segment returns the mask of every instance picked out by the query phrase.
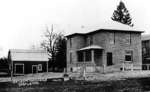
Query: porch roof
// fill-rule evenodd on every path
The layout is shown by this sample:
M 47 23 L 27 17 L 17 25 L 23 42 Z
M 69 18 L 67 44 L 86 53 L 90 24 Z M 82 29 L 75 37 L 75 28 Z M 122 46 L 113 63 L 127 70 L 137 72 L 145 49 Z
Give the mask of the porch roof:
M 91 45 L 86 47 L 85 47 L 78 50 L 79 51 L 87 50 L 94 49 L 100 49 L 98 50 L 103 49 L 101 46 L 95 45 Z

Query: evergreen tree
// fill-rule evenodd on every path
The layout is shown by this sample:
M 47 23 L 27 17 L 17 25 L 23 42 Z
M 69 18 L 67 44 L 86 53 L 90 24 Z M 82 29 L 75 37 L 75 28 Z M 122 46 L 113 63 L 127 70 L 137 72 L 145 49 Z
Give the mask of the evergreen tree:
M 125 6 L 125 5 L 121 0 L 118 6 L 117 5 L 117 10 L 115 10 L 112 17 L 110 18 L 113 20 L 127 25 L 132 26 L 133 26 L 132 19 L 130 16 L 129 12 Z

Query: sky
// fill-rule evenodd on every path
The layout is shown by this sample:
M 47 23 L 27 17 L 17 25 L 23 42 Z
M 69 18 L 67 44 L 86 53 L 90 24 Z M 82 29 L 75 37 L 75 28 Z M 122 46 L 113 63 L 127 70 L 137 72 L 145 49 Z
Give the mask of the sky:
M 34 46 L 38 48 L 40 47 L 40 44 L 44 38 L 43 35 L 47 26 L 50 30 L 51 28 L 52 23 L 53 24 L 55 33 L 56 32 L 62 32 L 66 35 L 72 33 L 80 31 L 85 31 L 90 29 L 97 28 L 101 25 L 106 21 L 109 21 L 112 15 L 114 10 L 116 10 L 118 4 L 119 4 L 120 0 L 0 0 L 0 57 L 7 56 L 8 50 L 11 49 L 30 49 Z M 140 28 L 141 30 L 146 32 L 143 34 L 149 34 L 150 32 L 150 10 L 150 4 L 149 6 L 150 1 L 148 0 L 122 0 L 125 4 L 133 20 L 132 21 L 136 27 Z

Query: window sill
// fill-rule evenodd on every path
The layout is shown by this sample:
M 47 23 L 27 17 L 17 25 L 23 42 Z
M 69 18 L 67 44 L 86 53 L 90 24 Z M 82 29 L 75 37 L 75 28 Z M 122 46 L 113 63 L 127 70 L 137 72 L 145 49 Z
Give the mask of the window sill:
M 123 63 L 133 63 L 133 61 L 126 61 Z

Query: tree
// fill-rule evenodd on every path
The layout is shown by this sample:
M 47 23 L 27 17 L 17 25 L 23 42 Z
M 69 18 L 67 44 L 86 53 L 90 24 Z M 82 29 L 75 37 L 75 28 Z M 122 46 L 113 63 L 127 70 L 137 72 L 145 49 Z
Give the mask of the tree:
M 6 57 L 2 57 L 1 59 L 0 57 L 0 72 L 4 72 L 9 73 L 9 63 L 7 58 Z
M 125 24 L 130 26 L 134 26 L 132 22 L 132 18 L 130 16 L 129 12 L 125 6 L 125 5 L 121 0 L 118 6 L 117 5 L 117 10 L 115 10 L 112 17 L 111 18 L 112 20 Z
M 66 41 L 65 36 L 61 33 L 55 33 L 53 29 L 53 24 L 50 31 L 47 26 L 46 30 L 45 35 L 44 34 L 45 39 L 41 44 L 42 47 L 47 50 L 48 54 L 50 57 L 49 68 L 50 68 L 54 69 L 55 67 L 59 68 L 59 67 L 63 68 L 66 66 L 62 64 L 65 64 L 66 60 L 66 55 L 65 57 L 66 53 Z
M 61 34 L 58 38 L 58 41 L 56 45 L 57 52 L 56 55 L 56 60 L 54 64 L 54 66 L 61 70 L 62 72 L 65 67 L 66 69 L 66 37 L 62 35 Z

